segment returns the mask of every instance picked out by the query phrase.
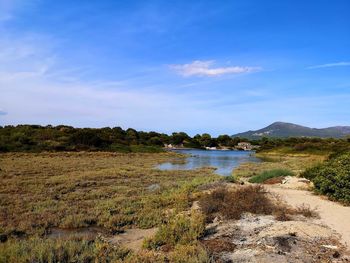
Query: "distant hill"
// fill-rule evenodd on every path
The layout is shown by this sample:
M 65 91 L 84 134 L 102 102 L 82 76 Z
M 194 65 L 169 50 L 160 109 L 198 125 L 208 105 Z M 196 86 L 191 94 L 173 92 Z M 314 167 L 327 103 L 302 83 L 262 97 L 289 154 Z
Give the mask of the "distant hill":
M 292 137 L 306 137 L 335 138 L 341 138 L 350 135 L 350 126 L 338 126 L 320 129 L 307 127 L 291 123 L 280 122 L 276 122 L 266 127 L 255 131 L 249 131 L 233 135 L 233 137 L 238 137 L 250 139 L 258 139 L 262 137 L 275 137 L 279 138 Z

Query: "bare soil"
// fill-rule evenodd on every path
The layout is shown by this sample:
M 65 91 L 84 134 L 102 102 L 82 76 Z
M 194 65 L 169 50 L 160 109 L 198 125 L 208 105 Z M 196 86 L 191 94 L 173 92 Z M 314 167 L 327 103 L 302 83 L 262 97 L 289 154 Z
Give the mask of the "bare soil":
M 207 235 L 201 243 L 210 251 L 215 262 L 264 262 L 269 263 L 292 262 L 348 262 L 349 258 L 345 248 L 339 241 L 337 233 L 328 227 L 309 222 L 307 218 L 303 220 L 282 221 L 276 221 L 274 217 L 270 215 L 261 215 L 245 214 L 240 220 L 220 220 L 207 226 Z
M 348 250 L 350 247 L 350 207 L 347 207 L 335 202 L 328 200 L 324 197 L 316 195 L 309 191 L 295 189 L 282 187 L 281 185 L 273 185 L 269 186 L 266 186 L 268 190 L 279 195 L 280 197 L 290 205 L 296 207 L 300 206 L 304 204 L 308 205 L 312 209 L 316 209 L 320 217 L 320 218 L 315 220 L 316 223 L 320 223 L 325 225 L 334 230 L 340 234 L 342 243 L 347 246 Z
M 136 252 L 140 251 L 142 249 L 143 241 L 154 236 L 157 231 L 157 228 L 153 228 L 149 229 L 130 229 L 126 230 L 123 234 L 115 235 L 107 240 L 113 244 L 118 244 L 126 248 L 127 248 Z

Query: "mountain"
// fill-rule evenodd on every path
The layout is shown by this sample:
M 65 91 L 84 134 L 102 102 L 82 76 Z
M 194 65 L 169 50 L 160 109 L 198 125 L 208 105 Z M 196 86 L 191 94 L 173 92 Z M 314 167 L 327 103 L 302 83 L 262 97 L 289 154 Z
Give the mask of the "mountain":
M 341 138 L 350 135 L 350 126 L 338 126 L 318 129 L 316 128 L 311 128 L 291 123 L 280 122 L 276 122 L 266 127 L 255 131 L 249 131 L 233 135 L 233 137 L 238 137 L 250 139 L 258 139 L 262 137 L 277 137 L 281 138 L 288 137 L 312 137 L 329 138 L 331 137 L 336 138 Z

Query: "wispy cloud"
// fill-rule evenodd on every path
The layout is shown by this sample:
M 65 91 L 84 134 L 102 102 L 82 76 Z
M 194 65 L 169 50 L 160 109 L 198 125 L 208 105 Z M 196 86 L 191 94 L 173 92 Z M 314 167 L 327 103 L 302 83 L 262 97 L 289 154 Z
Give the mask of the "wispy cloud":
M 350 66 L 350 62 L 346 61 L 347 62 L 341 62 L 331 63 L 316 65 L 308 67 L 307 69 L 315 69 L 322 68 L 337 67 L 346 66 Z
M 170 65 L 170 68 L 175 71 L 179 74 L 186 77 L 193 76 L 206 76 L 210 77 L 219 76 L 226 74 L 236 74 L 254 72 L 262 70 L 260 67 L 248 67 L 240 66 L 218 67 L 213 67 L 215 61 L 212 60 L 208 61 L 204 61 L 196 60 L 191 63 L 185 64 L 180 64 Z

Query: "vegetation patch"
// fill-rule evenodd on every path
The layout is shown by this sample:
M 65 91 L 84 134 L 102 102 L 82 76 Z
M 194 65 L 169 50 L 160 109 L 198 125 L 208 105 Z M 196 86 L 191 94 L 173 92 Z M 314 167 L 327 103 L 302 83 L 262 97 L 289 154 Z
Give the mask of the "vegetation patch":
M 207 222 L 211 222 L 217 216 L 227 219 L 240 219 L 243 214 L 247 213 L 267 215 L 274 215 L 277 220 L 284 221 L 292 220 L 291 219 L 293 215 L 302 215 L 306 217 L 316 217 L 317 215 L 316 211 L 312 210 L 308 207 L 304 206 L 294 209 L 288 206 L 273 196 L 261 185 L 250 185 L 246 186 L 240 186 L 232 190 L 222 187 L 202 196 L 199 201 L 199 204 L 202 211 L 206 216 Z
M 211 254 L 218 254 L 224 252 L 233 252 L 236 247 L 236 246 L 228 237 L 227 241 L 226 239 L 215 238 L 217 239 L 202 240 L 201 242 L 205 247 L 207 250 L 211 252 Z
M 1 153 L 0 188 L 0 253 L 2 262 L 96 262 L 164 262 L 164 257 L 149 251 L 124 255 L 121 249 L 114 250 L 110 245 L 99 241 L 96 235 L 82 238 L 70 235 L 61 240 L 54 238 L 47 238 L 53 229 L 71 230 L 96 228 L 104 230 L 106 235 L 116 234 L 130 228 L 147 228 L 163 226 L 162 233 L 168 233 L 165 226 L 173 214 L 180 214 L 189 209 L 200 187 L 222 181 L 220 176 L 215 175 L 211 169 L 202 169 L 190 171 L 162 171 L 153 168 L 160 162 L 166 162 L 174 158 L 182 158 L 182 156 L 174 153 L 130 153 L 126 154 L 106 152 L 63 152 L 47 153 Z M 189 226 L 193 231 L 187 232 L 188 227 L 186 219 L 179 220 L 184 224 L 174 226 L 175 231 L 180 231 L 181 235 L 168 236 L 165 241 L 174 245 L 167 258 L 172 262 L 187 262 L 191 257 L 200 259 L 205 256 L 205 251 L 193 241 L 200 224 L 193 217 L 190 222 L 197 222 Z M 118 255 L 105 259 L 100 255 L 104 250 L 106 255 Z M 66 255 L 67 261 L 62 259 L 61 254 Z M 21 255 L 20 250 L 24 251 Z
M 50 239 L 33 238 L 26 240 L 12 240 L 0 245 L 0 263 L 15 262 L 19 263 L 36 262 L 42 263 L 49 262 L 84 262 L 88 263 L 99 262 L 120 262 L 126 259 L 130 255 L 130 251 L 119 247 L 111 246 L 108 244 L 98 240 L 70 239 Z
M 231 183 L 236 183 L 237 181 L 237 179 L 232 175 L 228 176 L 225 176 L 223 177 L 226 182 Z
M 263 161 L 254 163 L 250 162 L 240 164 L 234 171 L 234 175 L 236 178 L 245 177 L 250 177 L 258 175 L 268 170 L 283 169 L 292 171 L 295 175 L 299 175 L 306 169 L 314 166 L 324 161 L 329 155 L 302 154 L 298 153 L 290 153 L 288 154 L 271 151 L 267 152 L 265 151 L 263 152 L 256 153 L 256 157 L 260 158 Z
M 276 209 L 276 205 L 270 200 L 266 194 L 266 189 L 259 185 L 250 185 L 248 186 L 243 186 L 233 190 L 229 190 L 223 187 L 215 190 L 210 193 L 205 195 L 200 199 L 199 204 L 203 212 L 207 217 L 210 222 L 215 216 L 220 215 L 228 219 L 239 219 L 243 213 L 249 212 L 255 214 L 271 214 Z
M 275 169 L 271 170 L 265 171 L 258 175 L 254 176 L 251 178 L 249 180 L 250 183 L 263 183 L 269 179 L 270 179 L 278 177 L 294 176 L 295 175 L 292 171 L 285 169 Z
M 349 205 L 350 203 L 350 153 L 342 153 L 340 154 L 334 155 L 328 160 L 321 164 L 306 170 L 302 175 L 304 177 L 311 180 L 314 183 L 315 189 L 318 193 L 326 195 L 335 200 L 337 200 Z
M 154 237 L 150 239 L 145 242 L 145 247 L 151 249 L 156 249 L 165 246 L 173 248 L 177 245 L 187 245 L 196 243 L 199 238 L 203 235 L 205 228 L 205 222 L 204 217 L 201 213 L 197 212 L 192 212 L 191 216 L 181 214 L 174 216 L 166 223 L 161 226 Z

